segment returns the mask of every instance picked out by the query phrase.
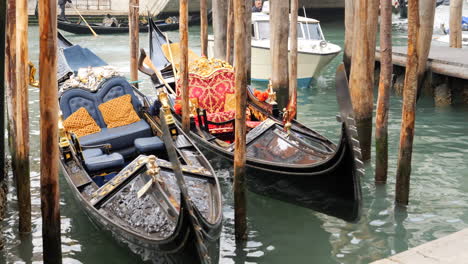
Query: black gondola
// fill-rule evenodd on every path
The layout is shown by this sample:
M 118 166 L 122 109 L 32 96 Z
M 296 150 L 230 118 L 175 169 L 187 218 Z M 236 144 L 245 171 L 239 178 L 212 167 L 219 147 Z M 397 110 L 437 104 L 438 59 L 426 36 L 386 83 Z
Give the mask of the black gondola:
M 206 257 L 210 257 L 212 262 L 217 262 L 219 252 L 218 248 L 222 222 L 222 197 L 217 177 L 211 166 L 201 152 L 183 132 L 170 122 L 171 117 L 169 107 L 163 107 L 159 116 L 155 107 L 150 105 L 146 97 L 133 87 L 123 77 L 105 77 L 94 92 L 81 88 L 63 88 L 66 81 L 61 83 L 61 90 L 59 94 L 59 103 L 64 119 L 84 107 L 97 124 L 103 121 L 99 110 L 101 105 L 122 95 L 131 95 L 130 103 L 141 119 L 135 123 L 113 128 L 101 127 L 100 132 L 78 138 L 72 133 L 67 133 L 60 124 L 60 162 L 64 177 L 68 183 L 73 194 L 86 213 L 99 229 L 110 232 L 117 241 L 127 245 L 131 251 L 141 256 L 143 260 L 150 260 L 154 263 L 208 263 Z M 66 64 L 97 67 L 106 63 L 89 50 L 72 44 L 59 34 L 58 40 L 60 49 L 59 60 L 59 80 L 69 77 L 63 67 L 75 72 L 74 68 Z M 183 174 L 190 198 L 184 195 L 177 176 Z M 173 150 L 175 146 L 178 161 L 171 159 L 169 149 Z M 163 125 L 161 120 L 169 120 L 168 127 Z M 162 133 L 169 128 L 170 135 Z M 165 102 L 161 96 L 160 101 Z
M 57 23 L 57 27 L 62 30 L 72 33 L 77 34 L 92 34 L 92 33 L 87 25 L 82 23 L 78 24 L 73 22 L 58 19 Z M 128 35 L 129 29 L 128 24 L 123 24 L 115 27 L 102 25 L 102 23 L 91 23 L 90 25 L 95 32 L 100 35 L 103 34 L 114 34 L 127 33 Z M 178 29 L 179 25 L 178 23 L 166 23 L 163 21 L 158 21 L 158 26 L 164 31 L 169 31 Z M 148 32 L 148 24 L 139 24 L 139 32 Z
M 347 85 L 346 76 L 342 68 L 337 73 L 337 93 L 340 105 L 341 114 L 338 119 L 342 122 L 341 136 L 337 145 L 318 133 L 293 120 L 290 132 L 285 132 L 283 122 L 278 118 L 279 114 L 270 104 L 257 100 L 249 86 L 248 108 L 252 113 L 253 118 L 262 122 L 247 133 L 247 179 L 249 189 L 258 193 L 313 209 L 349 221 L 356 221 L 360 218 L 361 198 L 360 176 L 364 173 L 363 165 L 360 159 L 360 149 Z M 214 136 L 210 131 L 209 126 L 232 124 L 233 119 L 221 123 L 217 123 L 207 120 L 205 111 L 198 111 L 198 125 L 193 124 L 189 135 L 202 149 L 207 150 L 205 154 L 224 158 L 232 162 L 234 154 L 234 132 Z M 153 22 L 149 20 L 150 26 L 150 56 L 155 67 L 163 70 L 163 74 L 174 90 L 173 74 L 168 60 L 164 56 L 161 45 L 166 44 L 166 40 Z M 158 91 L 162 89 L 169 93 L 169 89 L 165 88 L 149 68 L 143 66 L 143 56 L 140 60 L 140 70 L 151 76 Z M 173 110 L 175 114 L 175 94 L 171 94 Z M 180 125 L 180 115 L 177 119 Z

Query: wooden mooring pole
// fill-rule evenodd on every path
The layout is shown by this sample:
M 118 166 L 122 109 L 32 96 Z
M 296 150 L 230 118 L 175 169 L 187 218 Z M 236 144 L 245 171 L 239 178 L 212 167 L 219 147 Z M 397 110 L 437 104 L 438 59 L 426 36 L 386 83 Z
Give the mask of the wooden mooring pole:
M 201 48 L 201 55 L 207 57 L 208 55 L 208 23 L 207 4 L 207 0 L 200 0 L 200 28 Z
M 4 120 L 5 112 L 5 66 L 5 49 L 6 27 L 6 16 L 7 0 L 0 0 L 0 61 L 3 61 L 0 64 L 0 109 L 1 116 L 0 121 L 0 138 L 2 139 L 0 143 L 0 197 L 0 221 L 3 219 L 5 211 L 6 199 L 7 199 L 6 194 L 7 189 L 6 188 L 7 172 L 5 168 L 5 146 L 4 142 L 5 134 L 5 124 Z M 2 241 L 0 241 L 0 249 L 2 248 Z M 2 236 L 0 233 L 0 240 Z
M 179 0 L 180 9 L 179 12 L 180 50 L 180 72 L 179 77 L 181 81 L 180 84 L 181 84 L 180 88 L 182 92 L 182 128 L 185 132 L 189 132 L 190 128 L 190 114 L 189 101 L 188 78 L 188 20 L 188 0 Z
M 462 30 L 461 26 L 462 16 L 463 0 L 451 0 L 450 3 L 450 15 L 449 28 L 450 32 L 449 33 L 449 37 L 450 47 L 455 48 L 462 48 Z
M 413 145 L 415 119 L 416 101 L 417 81 L 418 57 L 417 48 L 419 24 L 419 0 L 408 0 L 408 51 L 403 96 L 403 100 L 402 121 L 400 138 L 399 153 L 396 180 L 396 193 L 395 200 L 398 205 L 408 205 L 411 168 L 412 149 Z
M 354 17 L 354 1 L 357 1 L 355 0 L 346 0 L 345 3 L 345 38 L 343 58 L 343 62 L 345 66 L 345 69 L 349 79 L 350 70 L 351 66 L 351 62 L 353 47 L 353 37 L 354 31 L 353 33 L 355 15 Z
M 129 38 L 130 44 L 130 80 L 135 81 L 134 85 L 138 88 L 138 83 L 135 82 L 138 81 L 138 66 L 139 44 L 139 0 L 130 0 L 129 3 L 129 30 L 130 40 Z
M 212 0 L 212 6 L 213 14 L 212 12 L 213 20 L 213 24 L 214 46 L 214 57 L 220 59 L 225 59 L 226 55 L 226 39 L 227 13 L 228 1 L 224 0 Z
M 418 35 L 417 45 L 418 59 L 418 68 L 417 72 L 418 76 L 418 96 L 421 94 L 422 86 L 427 70 L 427 61 L 431 47 L 432 35 L 433 37 L 434 20 L 436 4 L 436 1 L 430 0 L 419 0 L 419 17 L 420 25 Z
M 230 64 L 232 65 L 233 63 L 233 55 L 232 57 L 234 46 L 234 19 L 233 0 L 228 0 L 228 16 L 227 20 L 226 39 L 226 56 L 225 60 Z
M 297 111 L 297 81 L 298 69 L 297 71 L 298 63 L 298 36 L 297 32 L 298 30 L 297 26 L 298 20 L 298 4 L 299 6 L 298 0 L 291 0 L 291 7 L 290 14 L 291 12 L 290 27 L 290 45 L 289 68 L 289 74 L 290 72 L 289 81 L 289 101 L 288 106 L 289 114 L 293 116 L 290 118 L 295 118 Z
M 356 121 L 362 153 L 362 160 L 370 160 L 370 151 L 372 136 L 373 93 L 374 83 L 375 45 L 377 22 L 378 0 L 355 0 L 354 5 L 355 14 L 354 27 L 352 63 L 350 74 L 350 92 L 353 103 Z
M 246 162 L 246 114 L 245 114 L 247 94 L 247 72 L 245 52 L 251 45 L 247 46 L 245 41 L 247 29 L 247 24 L 246 11 L 247 5 L 245 0 L 234 0 L 234 7 L 235 27 L 234 32 L 235 66 L 235 91 L 236 103 L 235 126 L 235 143 L 234 166 L 234 196 L 235 218 L 235 233 L 236 241 L 246 241 L 247 237 L 246 200 L 245 186 Z
M 391 41 L 392 23 L 392 6 L 390 1 L 386 0 L 380 0 L 380 51 L 381 55 L 380 72 L 380 78 L 379 83 L 376 116 L 375 143 L 376 157 L 375 182 L 378 183 L 386 183 L 387 179 L 388 165 L 388 123 L 390 88 L 393 70 L 392 59 L 392 45 Z
M 59 199 L 60 201 L 59 185 L 59 157 L 58 134 L 58 90 L 56 78 L 57 66 L 57 3 L 53 0 L 39 0 L 39 17 L 40 45 L 39 63 L 40 107 L 40 131 L 41 153 L 41 162 L 40 166 L 41 172 L 40 182 L 41 188 L 42 235 L 43 239 L 43 257 L 44 263 L 48 263 L 57 264 L 62 263 L 61 248 L 60 208 Z
M 7 17 L 6 44 L 6 49 L 5 53 L 6 57 L 5 64 L 6 62 L 6 71 L 7 87 L 6 94 L 8 126 L 8 139 L 10 154 L 12 158 L 12 167 L 15 168 L 15 164 L 14 163 L 16 155 L 16 145 L 18 145 L 14 142 L 18 139 L 12 135 L 16 135 L 15 110 L 17 97 L 16 96 L 16 0 L 8 0 Z
M 250 85 L 251 83 L 251 49 L 252 29 L 252 25 L 251 27 L 252 21 L 252 4 L 251 0 L 245 0 L 246 4 L 245 13 L 245 27 L 246 25 L 245 42 L 246 48 L 244 52 L 245 56 L 245 62 L 247 83 Z M 233 19 L 234 21 L 234 16 Z
M 19 233 L 27 233 L 31 232 L 31 206 L 30 183 L 29 154 L 29 126 L 28 103 L 28 38 L 28 17 L 27 0 L 16 0 L 16 24 L 17 36 L 16 49 L 17 53 L 16 60 L 16 89 L 17 103 L 14 110 L 16 126 L 16 134 L 11 136 L 16 137 L 16 149 L 13 173 L 16 179 L 19 213 Z
M 288 67 L 284 67 L 288 64 L 288 40 L 289 22 L 286 14 L 289 14 L 289 1 L 281 0 L 272 0 L 270 3 L 270 17 L 271 31 L 270 38 L 270 53 L 272 65 L 271 81 L 273 90 L 276 91 L 278 107 L 281 110 L 287 106 L 289 99 L 289 94 Z

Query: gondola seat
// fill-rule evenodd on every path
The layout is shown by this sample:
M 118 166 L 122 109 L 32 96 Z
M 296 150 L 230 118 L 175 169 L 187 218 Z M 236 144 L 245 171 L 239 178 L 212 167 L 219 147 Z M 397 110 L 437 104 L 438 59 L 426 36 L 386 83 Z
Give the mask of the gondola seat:
M 104 154 L 102 150 L 97 148 L 93 148 L 91 149 L 87 149 L 82 152 L 84 160 L 84 164 L 87 170 L 92 173 L 94 172 L 107 171 L 116 168 L 120 168 L 124 166 L 124 159 L 122 155 L 118 153 Z
M 231 102 L 229 106 L 227 102 L 230 99 L 234 99 L 235 87 L 235 80 L 234 71 L 229 68 L 220 68 L 215 70 L 207 75 L 204 75 L 192 72 L 189 73 L 189 97 L 197 99 L 199 105 L 195 107 L 206 110 L 206 118 L 208 122 L 208 128 L 210 133 L 215 134 L 232 132 L 234 129 L 234 125 L 235 111 L 233 109 L 234 104 Z M 246 119 L 250 122 L 250 113 L 248 109 L 246 109 L 247 114 Z M 207 58 L 202 58 L 200 63 L 204 66 L 203 61 Z M 194 122 L 198 123 L 197 117 Z
M 149 153 L 160 152 L 165 150 L 165 146 L 163 142 L 159 137 L 155 136 L 153 137 L 139 138 L 135 139 L 134 143 L 135 147 L 140 154 L 145 154 Z
M 152 136 L 151 128 L 149 126 L 144 120 L 139 120 L 141 121 L 124 126 L 113 128 L 101 128 L 101 132 L 88 135 L 80 138 L 81 144 L 86 145 L 93 145 L 104 144 L 106 143 L 111 144 L 112 148 L 116 150 L 125 149 L 132 146 L 135 139 L 144 137 L 148 137 Z
M 131 102 L 136 113 L 139 113 L 142 106 L 140 102 L 133 92 L 133 90 L 129 83 L 122 77 L 115 77 L 103 82 L 100 86 L 97 92 L 92 92 L 78 88 L 69 89 L 64 92 L 60 99 L 60 107 L 62 111 L 64 120 L 80 108 L 84 107 L 95 121 L 98 126 L 100 127 L 101 131 L 96 133 L 83 136 L 79 138 L 81 144 L 87 146 L 91 145 L 110 144 L 112 152 L 120 153 L 125 158 L 134 156 L 139 153 L 134 144 L 134 141 L 139 138 L 147 138 L 153 136 L 152 129 L 146 121 L 142 120 L 123 126 L 108 128 L 105 122 L 102 114 L 99 109 L 99 105 L 113 99 L 127 94 L 131 94 Z M 102 160 L 110 159 L 112 157 L 101 157 Z

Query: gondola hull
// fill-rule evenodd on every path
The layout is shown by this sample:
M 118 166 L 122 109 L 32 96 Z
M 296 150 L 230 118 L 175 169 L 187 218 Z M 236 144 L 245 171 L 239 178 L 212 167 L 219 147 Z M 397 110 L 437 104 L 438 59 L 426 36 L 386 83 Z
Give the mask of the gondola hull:
M 248 189 L 253 192 L 279 200 L 307 208 L 351 222 L 358 220 L 360 216 L 361 200 L 361 191 L 359 175 L 355 168 L 353 148 L 349 141 L 345 127 L 343 124 L 341 141 L 332 157 L 323 163 L 310 166 L 299 166 L 269 163 L 247 156 L 246 161 L 247 174 L 246 176 Z M 234 151 L 229 151 L 210 142 L 199 136 L 196 132 L 192 131 L 188 134 L 200 148 L 216 169 L 231 167 L 234 160 Z M 330 147 L 334 145 L 330 142 Z
M 60 20 L 58 20 L 57 24 L 58 28 L 67 32 L 78 34 L 92 34 L 88 26 L 83 24 L 78 24 Z M 125 32 L 127 35 L 129 31 L 129 27 L 111 27 L 96 25 L 92 24 L 91 26 L 94 31 L 99 35 L 106 34 L 124 34 Z M 168 23 L 161 23 L 157 26 L 163 31 L 177 30 L 179 26 L 178 23 L 166 24 Z M 139 32 L 148 32 L 148 25 L 139 25 Z
M 194 239 L 187 217 L 187 212 L 183 211 L 180 215 L 179 223 L 176 229 L 169 239 L 159 241 L 147 239 L 143 236 L 139 236 L 119 226 L 113 221 L 105 216 L 85 199 L 73 182 L 72 177 L 80 172 L 81 168 L 72 163 L 68 163 L 61 159 L 60 162 L 62 173 L 67 182 L 75 200 L 77 201 L 91 221 L 96 224 L 99 230 L 107 232 L 121 244 L 128 247 L 133 253 L 139 255 L 144 260 L 150 260 L 154 263 L 177 263 L 193 263 L 193 256 L 197 255 L 196 249 L 193 243 Z M 216 252 L 219 244 L 219 239 L 214 239 L 205 241 L 211 251 L 211 256 L 218 257 Z M 221 231 L 221 224 L 203 229 L 211 237 L 216 238 Z

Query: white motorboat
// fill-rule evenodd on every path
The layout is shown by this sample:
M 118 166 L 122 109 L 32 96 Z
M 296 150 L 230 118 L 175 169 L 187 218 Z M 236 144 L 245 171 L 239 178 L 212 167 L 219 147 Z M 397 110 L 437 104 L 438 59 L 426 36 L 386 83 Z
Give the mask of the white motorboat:
M 441 36 L 437 36 L 433 38 L 434 40 L 446 43 L 450 43 L 450 36 L 448 35 L 445 35 Z M 462 35 L 462 45 L 464 46 L 468 46 L 468 33 L 463 32 Z
M 299 16 L 298 19 L 298 83 L 299 87 L 308 86 L 313 78 L 318 77 L 322 69 L 335 57 L 341 52 L 341 48 L 337 45 L 327 42 L 324 37 L 318 20 Z M 272 69 L 270 51 L 270 27 L 268 9 L 264 7 L 264 12 L 252 13 L 252 40 L 251 44 L 252 48 L 252 68 L 251 76 L 253 81 L 269 81 Z M 208 54 L 209 57 L 213 56 L 214 40 L 213 36 L 210 36 Z

